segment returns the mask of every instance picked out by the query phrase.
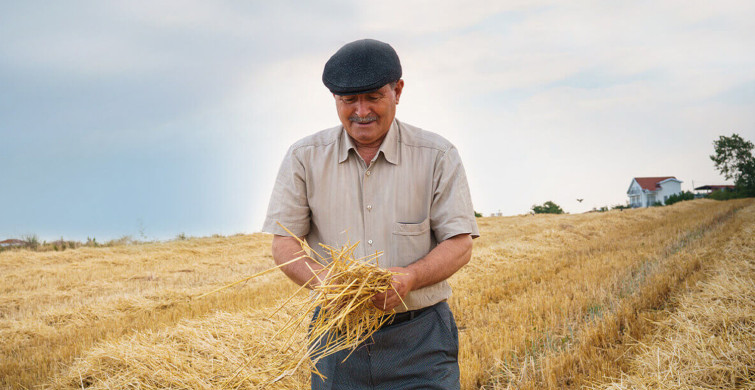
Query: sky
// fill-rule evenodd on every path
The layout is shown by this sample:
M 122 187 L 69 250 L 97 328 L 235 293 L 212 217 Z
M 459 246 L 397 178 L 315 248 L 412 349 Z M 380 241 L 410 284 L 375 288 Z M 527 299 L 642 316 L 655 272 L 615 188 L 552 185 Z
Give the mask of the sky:
M 95 238 L 101 241 L 127 236 L 145 240 L 258 232 L 261 228 L 277 170 L 289 145 L 308 134 L 339 124 L 333 99 L 321 82 L 322 66 L 339 47 L 356 39 L 371 38 L 391 43 L 400 56 L 405 84 L 396 118 L 444 136 L 458 148 L 466 169 L 475 209 L 484 214 L 523 215 L 549 199 L 571 214 L 624 203 L 633 176 L 677 176 L 684 191 L 700 185 L 732 183 L 717 173 L 710 158 L 717 137 L 736 133 L 753 142 L 755 136 L 755 1 L 423 1 L 114 1 L 0 1 L 0 227 L 0 240 L 35 234 L 42 240 Z

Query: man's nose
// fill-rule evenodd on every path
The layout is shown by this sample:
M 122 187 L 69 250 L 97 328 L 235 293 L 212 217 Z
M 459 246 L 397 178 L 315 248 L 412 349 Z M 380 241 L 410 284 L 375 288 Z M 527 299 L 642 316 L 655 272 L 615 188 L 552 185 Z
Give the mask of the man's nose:
M 368 115 L 371 111 L 369 104 L 365 101 L 360 99 L 356 102 L 355 113 L 360 117 L 364 117 Z

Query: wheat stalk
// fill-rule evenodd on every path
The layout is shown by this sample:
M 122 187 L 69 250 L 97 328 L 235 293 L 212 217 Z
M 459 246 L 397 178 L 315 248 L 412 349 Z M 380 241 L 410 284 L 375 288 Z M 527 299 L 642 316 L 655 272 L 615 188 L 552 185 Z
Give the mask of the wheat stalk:
M 196 297 L 198 299 L 236 285 L 303 259 L 312 259 L 324 268 L 316 272 L 311 268 L 313 276 L 269 316 L 271 317 L 285 307 L 295 307 L 294 316 L 279 329 L 274 338 L 287 338 L 281 351 L 289 351 L 296 340 L 291 339 L 298 327 L 309 327 L 310 346 L 293 354 L 282 354 L 262 370 L 280 373 L 269 382 L 275 382 L 293 373 L 306 362 L 310 361 L 312 373 L 325 378 L 316 368 L 317 362 L 335 353 L 346 350 L 354 350 L 394 317 L 395 310 L 387 312 L 377 309 L 370 300 L 375 294 L 388 292 L 393 286 L 393 278 L 397 273 L 380 268 L 378 259 L 383 253 L 378 251 L 363 258 L 354 258 L 354 252 L 360 242 L 336 247 L 320 244 L 328 256 L 322 256 L 280 223 L 281 227 L 299 242 L 303 254 L 289 261 Z M 256 356 L 251 356 L 245 365 L 236 370 L 237 374 L 227 380 L 224 387 L 236 388 L 248 378 L 232 383 L 245 366 L 253 363 Z M 303 298 L 296 298 L 307 285 L 313 285 L 312 293 Z M 320 307 L 319 315 L 310 322 L 311 312 Z M 315 254 L 319 259 L 312 258 L 307 252 Z

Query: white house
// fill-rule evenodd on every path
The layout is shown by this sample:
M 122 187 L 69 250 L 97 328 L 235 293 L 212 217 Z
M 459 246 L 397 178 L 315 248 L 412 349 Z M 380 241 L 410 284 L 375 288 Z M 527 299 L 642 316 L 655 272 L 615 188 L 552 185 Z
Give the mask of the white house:
M 681 193 L 681 181 L 672 176 L 665 177 L 634 177 L 627 192 L 629 199 L 630 206 L 634 208 L 641 207 L 648 207 L 657 202 L 664 204 L 668 197 L 675 194 Z

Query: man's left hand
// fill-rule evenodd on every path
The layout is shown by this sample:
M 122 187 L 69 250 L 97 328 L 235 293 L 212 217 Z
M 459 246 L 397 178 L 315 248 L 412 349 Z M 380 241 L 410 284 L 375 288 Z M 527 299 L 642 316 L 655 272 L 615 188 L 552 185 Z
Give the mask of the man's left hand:
M 413 271 L 405 267 L 393 267 L 388 269 L 388 270 L 399 274 L 393 276 L 392 285 L 394 287 L 383 293 L 376 294 L 372 299 L 373 305 L 377 308 L 384 311 L 390 311 L 398 306 L 400 310 L 403 305 L 402 301 L 413 288 L 415 283 L 415 275 Z

